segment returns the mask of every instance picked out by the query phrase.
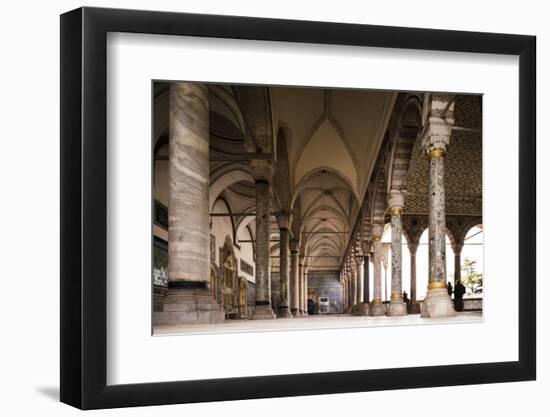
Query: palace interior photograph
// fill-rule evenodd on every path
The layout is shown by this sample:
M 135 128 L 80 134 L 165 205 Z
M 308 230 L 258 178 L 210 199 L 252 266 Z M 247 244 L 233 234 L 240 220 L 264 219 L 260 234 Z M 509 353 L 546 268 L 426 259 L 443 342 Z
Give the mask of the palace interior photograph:
M 152 307 L 154 335 L 220 329 L 249 330 L 324 326 L 420 324 L 442 319 L 452 323 L 482 319 L 483 283 L 482 155 L 482 96 L 464 94 L 202 83 L 181 81 L 152 83 L 152 255 Z

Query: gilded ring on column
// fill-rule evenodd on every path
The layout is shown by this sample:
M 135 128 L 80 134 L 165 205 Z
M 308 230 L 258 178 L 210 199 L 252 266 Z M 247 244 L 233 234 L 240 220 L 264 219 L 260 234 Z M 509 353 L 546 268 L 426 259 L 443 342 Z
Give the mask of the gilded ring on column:
M 390 209 L 390 214 L 393 216 L 400 216 L 402 213 L 402 208 L 400 207 L 394 207 Z
M 428 284 L 428 288 L 429 290 L 434 289 L 438 289 L 447 288 L 447 284 L 445 282 L 441 281 L 436 281 L 438 282 L 432 282 Z
M 438 149 L 434 149 L 429 152 L 428 155 L 428 159 L 430 159 L 440 157 L 444 157 L 446 153 L 447 152 L 443 149 L 439 148 Z

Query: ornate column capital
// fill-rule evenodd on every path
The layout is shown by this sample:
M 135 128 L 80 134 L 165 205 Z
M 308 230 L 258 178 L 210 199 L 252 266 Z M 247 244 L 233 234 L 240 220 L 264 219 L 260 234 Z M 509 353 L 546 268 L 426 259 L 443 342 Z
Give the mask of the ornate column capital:
M 400 216 L 403 210 L 405 197 L 403 192 L 400 190 L 391 190 L 388 199 L 388 203 L 391 215 L 394 216 Z
M 370 252 L 371 252 L 372 244 L 370 240 L 366 240 L 362 242 L 362 246 L 363 256 L 369 256 Z
M 291 253 L 297 253 L 298 251 L 300 242 L 299 239 L 298 239 L 292 238 L 294 239 L 290 239 L 289 244 L 290 249 Z
M 415 256 L 418 248 L 418 243 L 408 243 L 408 246 L 407 244 L 410 254 L 413 256 Z
M 262 181 L 271 182 L 273 174 L 273 164 L 271 160 L 254 159 L 249 161 L 249 167 L 250 165 L 252 175 L 255 181 Z
M 290 226 L 291 218 L 291 216 L 289 212 L 285 211 L 281 211 L 276 214 L 276 218 L 279 229 L 284 229 L 288 230 Z
M 452 125 L 447 123 L 444 119 L 437 117 L 430 117 L 428 120 L 421 133 L 421 145 L 423 150 L 429 158 L 440 157 L 445 155 L 446 149 L 449 144 L 452 129 Z
M 464 242 L 457 242 L 451 246 L 455 255 L 460 255 L 464 245 Z

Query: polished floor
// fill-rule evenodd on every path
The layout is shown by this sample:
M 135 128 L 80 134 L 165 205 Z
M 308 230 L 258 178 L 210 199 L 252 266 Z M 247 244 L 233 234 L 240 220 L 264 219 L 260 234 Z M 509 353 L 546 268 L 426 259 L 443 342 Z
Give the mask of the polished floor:
M 456 317 L 424 319 L 418 313 L 400 317 L 392 317 L 382 316 L 378 317 L 339 315 L 320 315 L 298 318 L 270 320 L 232 320 L 219 324 L 172 325 L 168 326 L 156 326 L 153 333 L 157 336 L 183 334 L 228 333 L 232 332 L 265 331 L 276 331 L 318 329 L 344 328 L 389 326 L 425 325 L 436 324 L 478 323 L 483 321 L 482 312 L 460 312 Z

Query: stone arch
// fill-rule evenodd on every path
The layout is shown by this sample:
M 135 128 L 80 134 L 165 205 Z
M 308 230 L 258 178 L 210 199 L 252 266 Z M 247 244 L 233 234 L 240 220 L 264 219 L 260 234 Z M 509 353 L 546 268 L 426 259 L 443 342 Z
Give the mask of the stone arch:
M 244 139 L 244 147 L 247 149 L 254 149 L 254 140 L 246 124 L 244 116 L 240 107 L 234 95 L 221 85 L 209 85 L 209 92 L 212 94 L 224 104 L 231 113 L 238 124 Z
M 291 209 L 291 196 L 288 153 L 288 145 L 284 128 L 280 128 L 277 135 L 277 143 L 275 167 L 273 181 L 274 188 L 277 194 L 282 209 L 288 211 Z
M 375 184 L 375 187 L 373 193 L 371 209 L 371 219 L 373 223 L 383 224 L 385 216 L 387 209 L 387 184 L 386 175 L 385 171 L 381 169 L 378 174 Z
M 422 110 L 421 104 L 416 96 L 410 96 L 405 99 L 400 110 L 395 131 L 392 140 L 391 153 L 389 163 L 389 172 L 388 191 L 393 190 L 406 190 L 407 186 L 407 181 L 413 149 L 416 141 L 422 128 L 421 114 Z
M 463 228 L 460 235 L 461 242 L 464 242 L 465 238 L 470 230 L 475 227 L 481 227 L 479 228 L 483 230 L 483 225 L 482 218 L 480 217 L 475 217 L 466 223 Z
M 253 178 L 249 170 L 247 169 L 245 164 L 240 164 L 236 165 L 227 165 L 224 170 L 220 170 L 217 177 L 211 182 L 209 189 L 209 209 L 211 213 L 215 202 L 223 191 L 231 185 L 237 182 L 246 181 L 254 182 Z
M 229 214 L 233 213 L 231 206 L 224 196 L 218 196 L 218 197 L 212 205 L 212 210 L 213 208 L 217 202 L 222 202 L 224 205 L 226 209 Z M 235 241 L 236 235 L 236 230 L 235 221 L 233 216 L 229 216 L 230 221 L 231 223 L 232 233 L 232 237 Z M 212 219 L 211 217 L 211 221 L 212 223 Z

